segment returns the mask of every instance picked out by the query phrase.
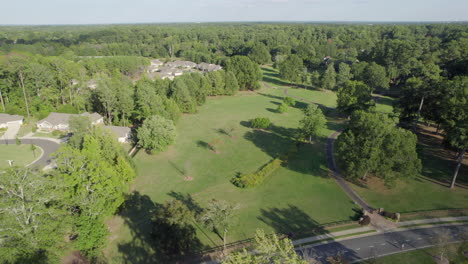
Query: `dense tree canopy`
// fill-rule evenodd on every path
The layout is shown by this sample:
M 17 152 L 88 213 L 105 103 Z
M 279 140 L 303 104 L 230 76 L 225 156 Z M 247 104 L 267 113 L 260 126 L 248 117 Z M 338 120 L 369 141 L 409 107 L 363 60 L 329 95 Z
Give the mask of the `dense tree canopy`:
M 232 72 L 236 76 L 239 86 L 241 90 L 255 90 L 260 88 L 260 83 L 258 82 L 262 79 L 262 74 L 259 66 L 247 57 L 243 56 L 234 56 L 227 61 L 226 70 Z
M 418 158 L 416 151 L 416 136 L 411 132 L 401 128 L 397 128 L 395 123 L 383 114 L 377 113 L 371 113 L 360 111 L 354 112 L 346 129 L 338 138 L 336 143 L 337 147 L 337 156 L 340 157 L 340 161 L 345 172 L 343 175 L 351 179 L 364 178 L 368 175 L 374 175 L 383 179 L 386 183 L 391 184 L 397 179 L 411 178 L 417 176 L 421 171 L 421 162 Z
M 168 120 L 161 116 L 155 115 L 145 120 L 142 125 L 138 130 L 138 145 L 150 152 L 159 152 L 164 150 L 175 142 L 176 132 L 175 126 L 171 120 Z
M 372 89 L 365 84 L 359 81 L 347 81 L 343 86 L 339 88 L 337 95 L 337 109 L 343 113 L 350 115 L 353 111 L 360 110 L 368 110 L 370 107 L 376 105 L 371 95 Z

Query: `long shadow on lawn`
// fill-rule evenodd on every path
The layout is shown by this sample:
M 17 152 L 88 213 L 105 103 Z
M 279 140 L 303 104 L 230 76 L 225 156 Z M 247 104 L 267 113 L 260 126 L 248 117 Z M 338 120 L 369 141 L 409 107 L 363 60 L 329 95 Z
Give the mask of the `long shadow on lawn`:
M 289 234 L 287 235 L 297 236 L 307 231 L 307 235 L 315 235 L 327 233 L 327 232 L 319 223 L 314 220 L 307 214 L 297 207 L 289 204 L 287 208 L 277 208 L 261 209 L 261 216 L 258 217 L 258 219 L 271 227 L 278 233 Z
M 118 249 L 121 254 L 119 261 L 121 263 L 175 263 L 184 257 L 191 256 L 199 250 L 203 248 L 203 246 L 196 236 L 196 229 L 191 225 L 182 225 L 173 221 L 174 219 L 166 219 L 171 216 L 171 212 L 167 211 L 162 204 L 154 203 L 149 196 L 140 194 L 139 192 L 133 192 L 126 197 L 126 200 L 119 214 L 124 220 L 125 224 L 129 227 L 132 239 L 131 241 L 119 244 Z M 188 205 L 191 201 L 186 197 L 180 195 L 174 192 L 174 196 L 180 199 L 185 199 Z M 152 220 L 155 215 L 159 216 Z

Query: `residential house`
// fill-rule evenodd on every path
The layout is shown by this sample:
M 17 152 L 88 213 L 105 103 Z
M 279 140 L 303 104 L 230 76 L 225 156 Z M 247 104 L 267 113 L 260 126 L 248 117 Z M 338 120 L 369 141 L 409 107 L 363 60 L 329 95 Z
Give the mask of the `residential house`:
M 201 71 L 206 72 L 210 72 L 220 70 L 223 68 L 220 65 L 210 64 L 203 62 L 199 64 L 198 63 L 197 68 Z
M 12 115 L 8 114 L 0 113 L 0 128 L 7 128 L 10 126 L 15 125 L 19 125 L 23 124 L 23 121 L 24 117 L 19 115 Z
M 126 143 L 130 141 L 131 137 L 131 130 L 129 127 L 115 126 L 105 126 L 105 128 L 110 130 L 113 134 L 115 134 L 119 142 L 124 143 Z
M 187 69 L 194 68 L 198 65 L 196 63 L 189 61 L 173 61 L 175 62 L 170 62 L 166 63 L 167 68 L 168 67 L 175 68 Z
M 95 125 L 104 123 L 104 118 L 100 114 L 96 113 L 91 114 L 86 112 L 81 114 L 74 114 L 60 113 L 50 112 L 49 116 L 37 122 L 37 126 L 40 130 L 51 131 L 56 130 L 65 131 L 69 131 L 69 118 L 72 116 L 88 116 L 90 119 L 92 124 Z

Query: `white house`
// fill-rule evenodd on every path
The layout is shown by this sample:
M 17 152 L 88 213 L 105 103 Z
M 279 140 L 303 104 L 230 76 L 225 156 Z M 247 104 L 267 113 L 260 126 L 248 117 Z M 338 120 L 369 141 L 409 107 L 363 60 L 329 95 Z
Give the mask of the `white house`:
M 53 131 L 53 130 L 68 131 L 69 129 L 69 118 L 72 116 L 89 116 L 90 120 L 93 125 L 102 124 L 104 123 L 104 118 L 100 114 L 96 113 L 91 114 L 86 112 L 81 114 L 74 114 L 60 113 L 50 112 L 49 116 L 37 122 L 37 126 L 40 130 Z
M 110 130 L 113 134 L 115 134 L 119 142 L 124 143 L 130 142 L 131 130 L 129 127 L 115 126 L 104 126 L 105 128 Z
M 0 114 L 0 128 L 7 128 L 12 125 L 19 125 L 23 124 L 23 121 L 24 117 L 19 115 L 12 115 L 1 113 Z

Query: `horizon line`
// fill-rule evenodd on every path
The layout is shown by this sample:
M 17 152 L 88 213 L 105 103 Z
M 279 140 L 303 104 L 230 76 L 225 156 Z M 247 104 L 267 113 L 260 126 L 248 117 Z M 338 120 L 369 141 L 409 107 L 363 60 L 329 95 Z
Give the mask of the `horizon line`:
M 468 20 L 433 20 L 435 21 L 427 20 L 416 21 L 408 20 L 390 21 L 354 20 L 323 20 L 319 21 L 307 20 L 266 20 L 262 21 L 262 20 L 257 21 L 253 20 L 246 20 L 244 21 L 183 21 L 175 22 L 177 21 L 169 22 L 129 22 L 107 23 L 84 23 L 44 24 L 0 24 L 0 27 L 11 26 L 15 27 L 16 26 L 20 27 L 21 26 L 94 26 L 117 25 L 152 25 L 183 24 L 228 24 L 251 23 L 289 24 L 293 23 L 296 24 L 300 23 L 313 24 L 360 24 L 402 24 L 406 23 L 411 24 L 439 24 L 450 23 L 461 24 L 468 23 Z

